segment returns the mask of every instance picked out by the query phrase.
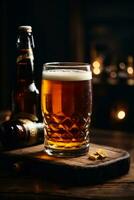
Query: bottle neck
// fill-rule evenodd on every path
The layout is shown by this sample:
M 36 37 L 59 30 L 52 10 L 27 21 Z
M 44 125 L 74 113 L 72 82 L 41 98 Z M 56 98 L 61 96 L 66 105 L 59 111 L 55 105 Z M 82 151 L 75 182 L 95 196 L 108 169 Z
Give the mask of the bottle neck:
M 16 61 L 17 67 L 17 82 L 21 82 L 21 83 L 25 81 L 25 82 L 32 83 L 34 80 L 34 60 L 33 49 L 34 45 L 33 38 L 32 34 L 28 32 L 21 32 L 18 37 L 17 42 L 17 57 Z
M 34 49 L 35 45 L 34 46 L 34 41 L 33 37 L 32 32 L 20 32 L 17 38 L 17 48 L 20 49 L 30 49 L 30 48 Z

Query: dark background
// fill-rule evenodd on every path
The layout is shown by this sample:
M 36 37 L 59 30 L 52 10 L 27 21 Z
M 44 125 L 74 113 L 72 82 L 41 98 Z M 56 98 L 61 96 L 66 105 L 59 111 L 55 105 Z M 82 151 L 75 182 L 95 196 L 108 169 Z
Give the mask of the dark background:
M 1 26 L 0 37 L 0 86 L 1 93 L 0 98 L 0 109 L 5 109 L 11 106 L 10 103 L 10 96 L 15 74 L 16 45 L 17 31 L 17 27 L 20 25 L 31 25 L 33 29 L 33 33 L 35 42 L 35 71 L 38 87 L 39 85 L 38 80 L 40 79 L 40 75 L 42 68 L 43 63 L 50 61 L 67 60 L 71 58 L 70 52 L 69 41 L 68 43 L 69 37 L 69 5 L 68 1 L 56 0 L 57 1 L 51 0 L 47 1 L 25 0 L 21 1 L 13 0 L 14 1 L 6 0 L 0 0 L 0 22 Z
M 105 57 L 105 65 L 114 64 L 118 63 L 120 61 L 125 61 L 128 55 L 133 56 L 134 48 L 134 2 L 129 0 L 113 0 L 109 1 L 101 0 L 50 0 L 25 0 L 21 1 L 13 0 L 0 0 L 0 110 L 4 110 L 11 109 L 11 91 L 13 86 L 15 73 L 16 46 L 17 28 L 20 25 L 31 25 L 33 29 L 33 33 L 35 42 L 35 64 L 36 84 L 40 90 L 40 83 L 42 67 L 43 63 L 55 61 L 74 61 L 91 62 L 92 56 L 92 52 L 94 45 Z M 134 124 L 133 114 L 134 110 L 133 106 L 134 98 L 134 86 L 129 87 L 125 85 L 111 86 L 99 83 L 101 84 L 93 86 L 93 113 L 92 126 L 96 128 L 117 129 L 121 130 L 134 131 L 133 123 Z M 119 123 L 113 120 L 111 116 L 112 109 L 118 104 L 125 103 L 129 112 L 126 120 Z

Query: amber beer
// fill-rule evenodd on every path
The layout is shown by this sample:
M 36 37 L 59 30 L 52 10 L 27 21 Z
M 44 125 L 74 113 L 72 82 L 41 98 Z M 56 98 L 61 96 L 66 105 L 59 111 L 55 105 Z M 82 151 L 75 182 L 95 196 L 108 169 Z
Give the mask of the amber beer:
M 89 128 L 91 119 L 92 101 L 92 93 L 91 78 L 92 78 L 90 69 L 89 65 L 83 64 L 79 65 L 76 63 L 70 68 L 69 64 L 62 64 L 67 66 L 62 66 L 64 67 L 58 66 L 54 67 L 53 65 L 51 69 L 49 67 L 44 69 L 42 77 L 41 101 L 42 107 L 42 111 L 44 119 L 45 125 L 45 150 L 48 154 L 52 155 L 61 156 L 75 156 L 84 154 L 88 151 L 89 145 Z M 46 64 L 50 66 L 52 64 Z M 73 66 L 77 64 L 79 66 Z

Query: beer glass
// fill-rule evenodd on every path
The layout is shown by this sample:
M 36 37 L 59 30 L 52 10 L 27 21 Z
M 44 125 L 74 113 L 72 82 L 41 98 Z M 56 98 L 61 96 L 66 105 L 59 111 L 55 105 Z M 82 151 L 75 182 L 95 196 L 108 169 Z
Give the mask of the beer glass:
M 92 107 L 92 75 L 90 65 L 85 63 L 68 62 L 55 62 L 51 63 L 47 63 L 43 65 L 42 77 L 41 94 L 41 103 L 42 113 L 45 125 L 44 136 L 44 147 L 46 154 L 61 157 L 73 157 L 85 154 L 88 152 L 89 148 L 90 131 L 90 127 Z

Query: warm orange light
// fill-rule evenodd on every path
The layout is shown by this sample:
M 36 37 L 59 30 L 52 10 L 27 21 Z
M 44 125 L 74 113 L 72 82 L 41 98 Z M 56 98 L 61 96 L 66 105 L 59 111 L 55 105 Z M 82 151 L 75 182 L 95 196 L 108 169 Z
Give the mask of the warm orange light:
M 125 111 L 123 110 L 119 110 L 117 113 L 117 118 L 120 120 L 124 119 L 126 115 Z
M 98 68 L 94 68 L 93 71 L 93 72 L 95 75 L 99 75 L 101 72 L 102 71 Z
M 101 72 L 101 65 L 99 61 L 94 61 L 93 64 L 93 72 L 95 75 L 99 75 Z
M 134 72 L 133 66 L 132 68 L 130 65 L 127 69 L 128 74 L 132 75 Z
M 100 63 L 98 61 L 94 61 L 93 63 L 93 67 L 96 68 L 100 68 Z

